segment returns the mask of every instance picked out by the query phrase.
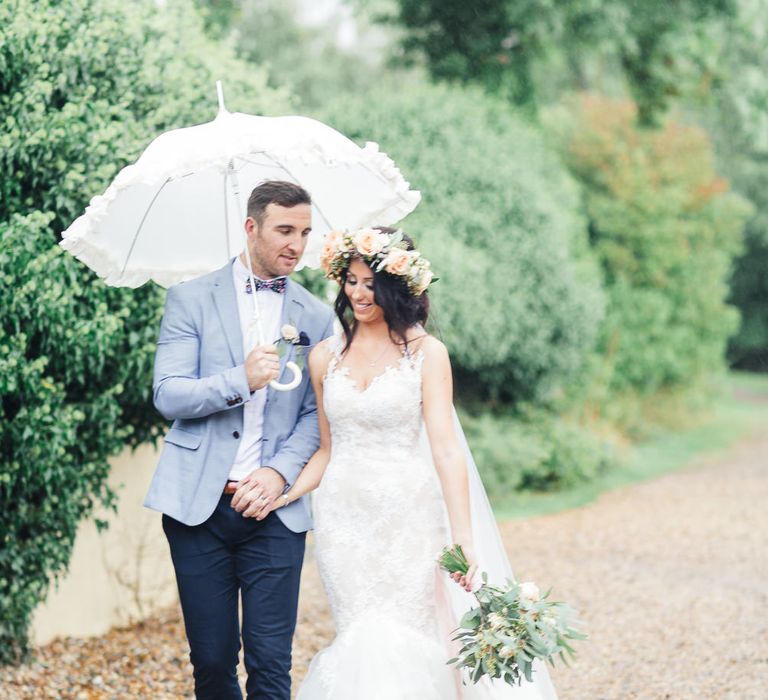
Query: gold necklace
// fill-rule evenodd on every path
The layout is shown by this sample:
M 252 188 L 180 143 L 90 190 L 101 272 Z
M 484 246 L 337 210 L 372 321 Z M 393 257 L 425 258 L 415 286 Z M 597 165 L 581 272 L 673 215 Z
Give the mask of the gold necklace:
M 369 362 L 369 366 L 372 367 L 376 366 L 376 365 L 383 356 L 388 349 L 388 346 L 385 346 L 381 353 L 373 360 Z M 366 358 L 366 361 L 368 361 L 368 358 Z
M 385 345 L 382 351 L 372 360 L 370 360 L 370 356 L 359 348 L 358 349 L 364 356 L 365 361 L 367 362 L 370 367 L 375 367 L 390 347 L 389 345 Z

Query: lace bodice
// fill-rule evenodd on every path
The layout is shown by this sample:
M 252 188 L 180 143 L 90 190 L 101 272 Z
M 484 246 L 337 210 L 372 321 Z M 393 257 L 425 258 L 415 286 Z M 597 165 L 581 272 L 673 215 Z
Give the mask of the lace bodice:
M 315 498 L 315 528 L 318 545 L 318 562 L 328 590 L 338 629 L 374 602 L 374 608 L 400 615 L 404 606 L 423 616 L 423 592 L 433 585 L 427 580 L 437 550 L 444 540 L 442 501 L 440 486 L 434 467 L 420 447 L 422 424 L 421 401 L 421 369 L 424 355 L 420 352 L 403 356 L 398 363 L 387 368 L 363 389 L 357 386 L 347 370 L 339 365 L 339 346 L 338 340 L 323 383 L 323 405 L 331 429 L 331 458 Z M 387 567 L 401 565 L 404 557 L 415 562 L 424 573 L 423 587 L 410 587 L 393 597 Z M 427 536 L 414 545 L 412 536 L 414 524 Z M 366 574 L 359 577 L 349 570 L 362 566 Z

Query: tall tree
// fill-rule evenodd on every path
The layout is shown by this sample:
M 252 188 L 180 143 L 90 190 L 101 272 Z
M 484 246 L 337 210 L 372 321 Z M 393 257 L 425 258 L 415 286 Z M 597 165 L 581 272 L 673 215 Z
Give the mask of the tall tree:
M 553 53 L 565 55 L 575 87 L 584 88 L 584 63 L 596 59 L 612 61 L 623 75 L 638 105 L 638 121 L 645 126 L 656 123 L 674 95 L 701 79 L 702 74 L 711 68 L 706 59 L 712 54 L 708 27 L 712 20 L 733 15 L 736 0 L 644 0 L 640 3 L 621 0 L 574 0 L 565 4 L 547 0 L 480 0 L 470 3 L 459 0 L 396 0 L 396 10 L 389 18 L 406 28 L 405 49 L 424 57 L 434 78 L 478 83 L 518 104 L 535 106 L 537 95 L 537 66 Z
M 707 112 L 705 122 L 713 135 L 717 150 L 719 168 L 731 181 L 735 189 L 753 203 L 754 208 L 745 230 L 745 252 L 736 262 L 731 282 L 731 301 L 740 309 L 742 318 L 740 329 L 730 342 L 729 357 L 736 366 L 768 372 L 768 50 L 768 0 L 739 0 L 738 20 L 732 24 L 714 58 L 718 61 L 724 79 L 713 85 L 714 99 Z

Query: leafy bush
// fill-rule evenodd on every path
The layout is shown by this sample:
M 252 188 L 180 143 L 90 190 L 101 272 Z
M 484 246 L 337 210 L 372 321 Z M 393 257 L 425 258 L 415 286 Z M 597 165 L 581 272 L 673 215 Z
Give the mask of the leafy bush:
M 579 214 L 578 190 L 538 132 L 503 103 L 475 89 L 466 91 L 417 83 L 379 86 L 365 95 L 341 97 L 329 104 L 320 117 L 355 140 L 376 140 L 423 195 L 423 201 L 403 225 L 431 261 L 440 281 L 431 288 L 436 326 L 450 350 L 459 377 L 458 390 L 508 400 L 529 399 L 542 402 L 563 393 L 579 375 L 593 347 L 604 308 L 598 273 L 587 250 L 584 221 Z
M 547 122 L 560 137 L 566 161 L 584 188 L 592 246 L 602 265 L 608 296 L 608 315 L 601 334 L 601 350 L 604 356 L 601 380 L 607 388 L 607 403 L 624 392 L 652 396 L 663 390 L 697 386 L 722 369 L 725 344 L 738 325 L 738 312 L 726 304 L 727 284 L 733 259 L 740 249 L 742 231 L 749 208 L 743 199 L 728 192 L 728 183 L 715 174 L 710 139 L 703 130 L 671 122 L 656 130 L 638 130 L 633 104 L 599 97 L 583 96 L 570 102 L 567 109 L 551 112 Z
M 108 457 L 126 446 L 153 436 L 160 421 L 150 402 L 152 356 L 163 295 L 153 286 L 135 290 L 111 289 L 56 245 L 56 236 L 86 204 L 159 130 L 210 119 L 215 114 L 214 79 L 224 73 L 232 94 L 248 97 L 231 103 L 252 111 L 282 109 L 286 104 L 285 94 L 267 88 L 262 72 L 240 63 L 206 39 L 195 15 L 183 3 L 148 0 L 127 4 L 113 0 L 21 0 L 0 5 L 0 234 L 0 539 L 0 663 L 16 661 L 27 653 L 27 629 L 32 611 L 46 593 L 49 580 L 66 569 L 79 520 L 91 514 L 95 504 L 112 505 L 115 497 L 107 488 Z

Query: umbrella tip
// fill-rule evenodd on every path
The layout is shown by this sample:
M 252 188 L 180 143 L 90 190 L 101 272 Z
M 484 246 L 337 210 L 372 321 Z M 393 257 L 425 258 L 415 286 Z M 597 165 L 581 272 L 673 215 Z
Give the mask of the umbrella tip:
M 216 80 L 216 86 L 218 99 L 219 109 L 219 114 L 227 112 L 224 102 L 223 89 L 221 80 Z

